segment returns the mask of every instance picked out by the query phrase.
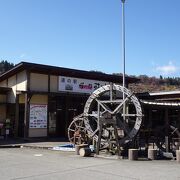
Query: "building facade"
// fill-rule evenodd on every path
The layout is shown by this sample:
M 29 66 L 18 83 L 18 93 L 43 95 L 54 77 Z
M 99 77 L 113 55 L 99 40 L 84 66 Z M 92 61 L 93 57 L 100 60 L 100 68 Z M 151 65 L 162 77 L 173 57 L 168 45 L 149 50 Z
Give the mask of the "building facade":
M 1 135 L 6 133 L 11 136 L 27 138 L 34 137 L 48 137 L 52 136 L 57 137 L 67 137 L 67 129 L 74 116 L 75 116 L 83 112 L 84 105 L 91 92 L 103 85 L 111 83 L 122 83 L 122 77 L 113 75 L 96 72 L 78 70 L 58 67 L 25 62 L 21 62 L 12 69 L 6 72 L 0 76 L 0 121 Z M 131 83 L 139 81 L 134 78 L 128 77 L 126 79 L 126 84 Z

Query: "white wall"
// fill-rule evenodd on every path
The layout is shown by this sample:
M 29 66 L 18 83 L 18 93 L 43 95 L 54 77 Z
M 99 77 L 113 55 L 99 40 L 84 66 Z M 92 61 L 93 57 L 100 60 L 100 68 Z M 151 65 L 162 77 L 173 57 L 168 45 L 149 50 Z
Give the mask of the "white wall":
M 1 82 L 0 83 L 0 87 L 7 87 L 12 88 L 12 91 L 8 92 L 7 101 L 9 103 L 15 103 L 16 96 L 16 92 L 17 90 L 22 91 L 26 91 L 27 83 L 27 78 L 26 73 L 27 72 L 23 71 L 21 72 L 16 75 L 14 75 L 9 78 L 8 79 Z
M 26 91 L 27 87 L 26 89 L 27 85 L 27 79 L 26 72 L 24 71 L 17 74 L 17 90 L 22 91 Z

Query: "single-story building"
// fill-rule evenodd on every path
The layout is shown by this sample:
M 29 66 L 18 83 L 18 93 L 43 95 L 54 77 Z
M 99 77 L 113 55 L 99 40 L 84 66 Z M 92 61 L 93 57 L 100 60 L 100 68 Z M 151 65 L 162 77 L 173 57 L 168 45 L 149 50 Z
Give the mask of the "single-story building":
M 162 150 L 168 152 L 178 149 L 179 149 L 180 143 L 180 91 L 169 91 L 167 92 L 161 92 L 145 93 L 141 93 L 137 94 L 138 98 L 142 100 L 141 101 L 143 109 L 144 119 L 143 126 L 140 131 L 140 135 L 141 139 L 145 140 L 146 144 L 151 143 L 156 143 L 157 146 Z
M 85 71 L 52 66 L 26 62 L 22 62 L 0 76 L 0 122 L 1 136 L 4 132 L 3 127 L 7 127 L 6 133 L 11 136 L 27 138 L 32 137 L 48 137 L 52 136 L 57 137 L 67 137 L 67 129 L 74 116 L 75 116 L 83 112 L 84 105 L 90 93 L 99 87 L 106 84 L 113 83 L 122 83 L 122 76 L 114 75 L 91 71 Z M 130 77 L 126 77 L 126 84 L 137 82 L 138 79 Z

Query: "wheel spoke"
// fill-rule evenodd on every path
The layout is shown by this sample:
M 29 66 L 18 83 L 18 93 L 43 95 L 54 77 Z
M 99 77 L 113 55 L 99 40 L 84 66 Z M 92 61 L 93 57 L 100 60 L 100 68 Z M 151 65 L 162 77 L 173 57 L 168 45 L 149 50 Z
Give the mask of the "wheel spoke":
M 75 130 L 73 129 L 68 128 L 68 130 L 75 132 Z
M 124 117 L 141 117 L 141 115 L 135 114 L 120 114 Z
M 103 109 L 111 114 L 114 112 L 105 104 L 100 101 L 101 100 L 95 99 L 97 102 L 97 103 L 101 104 L 100 105 Z
M 97 128 L 92 134 L 91 136 L 93 137 L 99 130 L 99 128 Z
M 122 103 L 119 104 L 113 112 L 113 114 L 117 113 L 122 109 L 124 104 L 128 102 L 130 97 L 128 96 L 127 96 Z

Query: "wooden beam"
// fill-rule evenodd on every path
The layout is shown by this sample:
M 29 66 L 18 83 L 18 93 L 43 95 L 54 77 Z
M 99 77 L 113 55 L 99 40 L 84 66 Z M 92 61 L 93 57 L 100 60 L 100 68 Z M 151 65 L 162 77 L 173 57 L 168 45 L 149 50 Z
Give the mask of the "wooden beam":
M 50 95 L 50 82 L 51 84 L 50 79 L 50 74 L 48 74 L 48 96 L 47 109 L 47 137 L 49 137 L 49 109 Z
M 19 136 L 18 135 L 18 131 L 19 121 L 19 94 L 16 94 L 16 98 L 15 111 L 15 128 L 14 126 L 15 130 L 15 137 Z
M 24 138 L 28 138 L 29 136 L 29 120 L 30 106 L 30 98 L 28 93 L 26 93 L 25 96 L 25 107 L 24 122 Z
M 165 111 L 165 142 L 166 152 L 169 152 L 170 150 L 170 146 L 169 133 L 169 129 L 170 125 L 169 127 L 169 121 L 168 108 L 166 108 Z
M 24 120 L 24 138 L 28 138 L 29 136 L 29 121 L 30 105 L 30 93 L 29 95 L 30 87 L 30 72 L 28 68 L 26 71 L 27 82 L 26 86 L 26 90 L 27 92 L 25 94 L 25 105 Z

